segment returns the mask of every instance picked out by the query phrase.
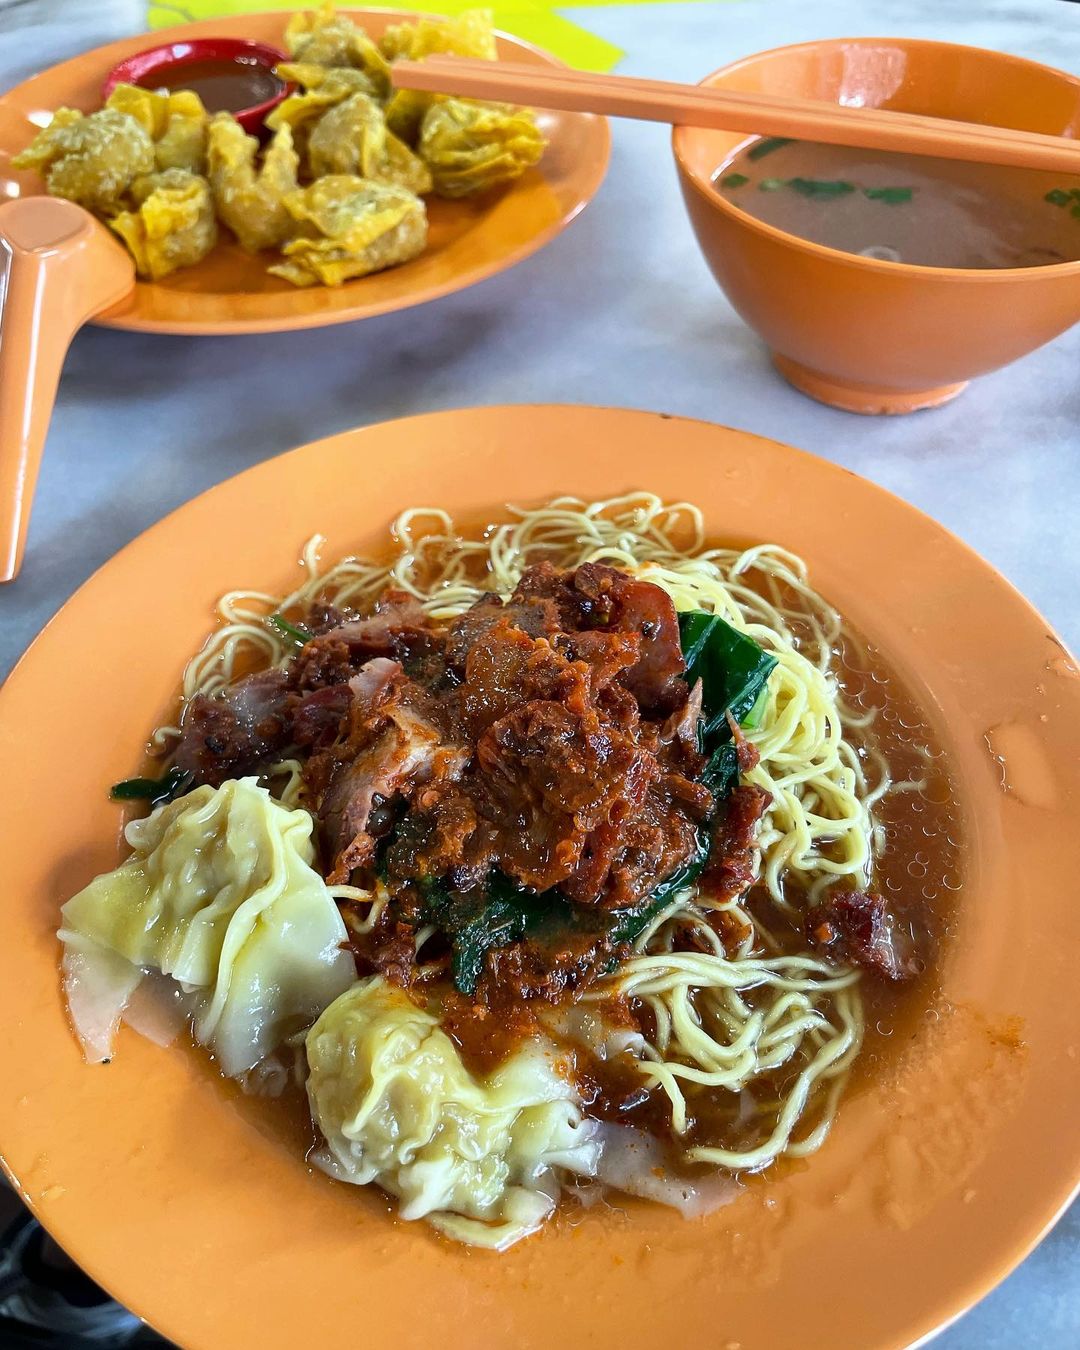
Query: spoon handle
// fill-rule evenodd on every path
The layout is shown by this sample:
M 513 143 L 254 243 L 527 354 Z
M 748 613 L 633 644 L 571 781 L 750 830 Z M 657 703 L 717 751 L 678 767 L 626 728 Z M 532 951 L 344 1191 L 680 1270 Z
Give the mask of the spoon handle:
M 0 582 L 13 580 L 21 564 L 40 461 L 63 362 L 73 335 L 90 317 L 123 298 L 134 285 L 134 265 L 126 252 L 90 214 L 71 202 L 47 197 L 19 198 L 0 206 Z

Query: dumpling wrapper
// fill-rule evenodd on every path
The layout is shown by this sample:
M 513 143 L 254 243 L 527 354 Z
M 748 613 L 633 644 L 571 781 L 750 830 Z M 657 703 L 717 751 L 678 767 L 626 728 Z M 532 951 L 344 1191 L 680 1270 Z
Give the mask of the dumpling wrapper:
M 593 1176 L 599 1155 L 595 1124 L 583 1118 L 577 1091 L 549 1042 L 537 1040 L 526 1044 L 484 1080 L 473 1077 L 434 1015 L 417 1006 L 404 991 L 376 976 L 359 981 L 327 1008 L 307 1035 L 308 1094 L 312 1115 L 326 1142 L 312 1159 L 334 1178 L 359 1185 L 375 1183 L 399 1198 L 402 1219 L 426 1219 L 446 1235 L 463 1242 L 502 1251 L 540 1226 L 553 1210 L 559 1191 L 559 1171 Z
M 368 74 L 378 95 L 383 96 L 389 91 L 389 64 L 376 43 L 349 18 L 337 15 L 331 0 L 326 0 L 318 11 L 295 13 L 288 22 L 285 33 L 285 47 L 295 61 L 329 67 L 353 67 Z
M 136 180 L 129 192 L 135 209 L 122 212 L 108 220 L 110 227 L 122 238 L 135 260 L 137 273 L 142 277 L 158 281 L 180 268 L 195 264 L 207 255 L 217 242 L 218 231 L 210 185 L 205 178 L 179 168 L 172 168 Z
M 515 179 L 541 159 L 547 143 L 530 111 L 508 105 L 475 102 L 448 97 L 435 103 L 424 115 L 417 152 L 432 171 L 435 192 L 444 197 L 457 198 L 483 191 Z
M 285 124 L 278 128 L 264 154 L 261 166 L 255 168 L 259 143 L 255 137 L 246 134 L 230 113 L 219 113 L 210 120 L 208 143 L 208 175 L 218 216 L 231 229 L 245 249 L 252 252 L 279 246 L 292 233 L 292 218 L 285 205 L 285 198 L 297 188 L 298 159 L 289 126 Z
M 254 1067 L 291 1035 L 308 1026 L 356 978 L 353 957 L 343 948 L 348 935 L 334 900 L 313 866 L 312 819 L 308 812 L 283 808 L 253 778 L 227 781 L 219 788 L 201 787 L 126 827 L 132 855 L 114 871 L 101 875 L 63 906 L 61 933 L 68 1006 L 88 1059 L 97 1063 L 111 1056 L 113 1035 L 129 998 L 147 970 L 161 971 L 194 996 L 194 1028 L 197 1039 L 215 1054 L 224 1073 L 234 1077 Z
M 427 17 L 388 26 L 378 43 L 385 57 L 391 61 L 401 58 L 417 60 L 433 54 L 448 54 L 487 60 L 497 60 L 497 47 L 491 9 L 468 9 L 452 17 Z
M 375 183 L 352 175 L 329 175 L 290 195 L 285 202 L 299 234 L 282 248 L 284 261 L 267 270 L 297 285 L 336 285 L 407 261 L 421 253 L 427 242 L 427 219 L 423 201 L 406 189 L 395 185 Z
M 273 131 L 286 124 L 292 131 L 295 146 L 302 159 L 306 158 L 308 134 L 324 113 L 357 93 L 376 95 L 375 85 L 365 72 L 349 67 L 326 67 L 311 63 L 298 62 L 279 64 L 274 70 L 282 79 L 300 85 L 301 91 L 290 95 L 269 114 L 266 120 L 267 129 Z
M 54 115 L 48 127 L 39 132 L 29 147 L 13 158 L 14 168 L 35 170 L 42 174 L 49 194 L 71 200 L 100 215 L 108 215 L 122 208 L 124 195 L 137 177 L 153 172 L 155 165 L 154 145 L 150 136 L 135 118 L 124 112 L 107 107 L 89 115 L 62 107 Z
M 433 182 L 429 169 L 404 143 L 388 131 L 381 108 L 374 100 L 364 93 L 357 93 L 323 114 L 311 132 L 306 150 L 311 174 L 316 178 L 332 174 L 351 174 L 374 181 L 399 185 L 418 195 L 431 191 Z
M 158 170 L 183 169 L 195 174 L 204 174 L 206 166 L 206 145 L 209 116 L 199 96 L 190 90 L 162 93 L 137 86 L 120 83 L 113 91 L 106 102 L 106 107 L 128 113 L 140 123 L 154 142 L 155 163 Z
M 450 18 L 428 18 L 392 25 L 384 32 L 379 44 L 385 56 L 391 61 L 401 58 L 417 60 L 432 54 L 449 54 L 489 60 L 498 59 L 492 11 L 484 9 L 472 9 Z M 389 129 L 408 144 L 415 147 L 424 114 L 439 97 L 435 95 L 417 90 L 391 89 L 384 111 Z

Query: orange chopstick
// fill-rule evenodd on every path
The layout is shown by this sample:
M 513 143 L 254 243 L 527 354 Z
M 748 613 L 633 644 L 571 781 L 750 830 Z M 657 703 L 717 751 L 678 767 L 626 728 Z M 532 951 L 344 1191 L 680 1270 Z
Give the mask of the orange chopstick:
M 400 60 L 391 66 L 391 80 L 396 87 L 573 112 L 586 112 L 731 131 L 817 140 L 832 144 L 1080 174 L 1080 140 L 877 108 L 854 107 L 807 99 L 720 90 L 707 87 L 506 62 L 493 62 L 448 56 L 432 56 L 420 62 Z

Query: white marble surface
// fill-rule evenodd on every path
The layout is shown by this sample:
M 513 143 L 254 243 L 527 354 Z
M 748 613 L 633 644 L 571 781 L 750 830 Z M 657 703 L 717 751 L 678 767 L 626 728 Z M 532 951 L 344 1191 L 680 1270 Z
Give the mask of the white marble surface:
M 714 420 L 790 442 L 856 470 L 930 513 L 993 562 L 1040 608 L 1074 648 L 1080 647 L 1080 531 L 1080 328 L 1007 370 L 983 379 L 947 408 L 900 419 L 862 419 L 826 409 L 790 390 L 774 374 L 759 343 L 727 306 L 699 257 L 677 191 L 666 131 L 654 125 L 619 123 L 608 180 L 592 207 L 554 245 L 507 274 L 420 310 L 307 334 L 215 339 L 154 338 L 88 328 L 76 339 L 67 362 L 44 461 L 23 576 L 0 593 L 0 669 L 6 670 L 76 586 L 129 539 L 192 495 L 268 456 L 347 427 L 432 409 L 501 402 L 560 401 L 647 407 Z M 1080 72 L 1080 6 L 1052 0 L 744 0 L 564 11 L 629 51 L 624 71 L 690 80 L 744 53 L 815 37 L 875 33 L 934 37 L 1007 50 Z M 1075 1350 L 1080 1344 L 1080 1208 L 1074 1208 L 1017 1272 L 936 1342 L 945 1350 Z M 0 45 L 0 87 L 47 63 L 117 34 L 87 6 L 71 3 L 72 23 L 6 33 Z

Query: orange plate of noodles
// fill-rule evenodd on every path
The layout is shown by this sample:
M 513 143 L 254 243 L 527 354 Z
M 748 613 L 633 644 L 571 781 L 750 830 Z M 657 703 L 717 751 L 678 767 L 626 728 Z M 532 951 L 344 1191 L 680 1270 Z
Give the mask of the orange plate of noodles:
M 640 412 L 528 406 L 433 414 L 339 435 L 261 465 L 200 497 L 134 541 L 85 585 L 33 645 L 0 694 L 5 767 L 0 802 L 10 844 L 0 961 L 0 1009 L 6 1071 L 0 1093 L 0 1152 L 7 1172 L 45 1226 L 92 1276 L 169 1338 L 188 1348 L 295 1346 L 427 1346 L 434 1315 L 446 1350 L 486 1344 L 540 1350 L 571 1334 L 603 1350 L 654 1348 L 658 1340 L 753 1349 L 911 1346 L 960 1313 L 1018 1263 L 1068 1201 L 1078 1178 L 1076 1002 L 1070 964 L 1080 936 L 1071 890 L 1080 860 L 1073 822 L 1080 807 L 1080 682 L 1074 662 L 1041 618 L 987 565 L 925 516 L 838 467 L 742 432 Z M 475 1251 L 398 1217 L 383 1191 L 333 1181 L 316 1167 L 318 1136 L 299 1099 L 247 1096 L 184 1038 L 166 1049 L 122 1027 L 109 1065 L 85 1064 L 63 1005 L 58 907 L 126 854 L 108 785 L 137 772 L 149 732 L 175 718 L 180 674 L 214 627 L 217 600 L 232 592 L 232 619 L 261 633 L 265 615 L 324 567 L 336 599 L 367 572 L 329 569 L 350 554 L 391 557 L 390 523 L 409 507 L 440 508 L 474 541 L 533 538 L 568 565 L 593 555 L 591 518 L 603 552 L 657 561 L 670 545 L 695 558 L 712 546 L 734 595 L 746 579 L 760 623 L 780 622 L 806 600 L 816 622 L 792 622 L 801 655 L 841 683 L 855 795 L 884 828 L 885 887 L 933 915 L 934 954 L 904 997 L 884 1001 L 867 986 L 861 1012 L 862 1053 L 846 1067 L 838 1107 L 828 1091 L 769 1167 L 740 1170 L 713 1211 L 689 1217 L 613 1190 L 566 1198 L 553 1218 L 501 1253 Z M 846 868 L 827 783 L 793 789 L 770 742 L 777 706 L 753 729 L 775 796 L 795 791 L 825 857 Z M 766 817 L 761 885 L 784 863 L 784 821 Z M 444 517 L 414 515 L 394 546 L 400 550 L 448 527 Z M 869 749 L 876 735 L 896 780 L 889 792 Z M 759 1090 L 738 1112 L 779 1110 Z M 528 512 L 567 493 L 578 498 L 535 517 Z M 206 669 L 189 668 L 192 688 L 206 688 Z M 914 780 L 904 746 L 918 751 Z
M 610 135 L 606 120 L 592 115 L 543 112 L 537 118 L 548 143 L 541 161 L 504 189 L 454 201 L 430 198 L 428 244 L 411 262 L 339 286 L 298 288 L 266 271 L 276 253 L 247 253 L 225 234 L 208 257 L 157 282 L 139 281 L 128 297 L 95 318 L 95 322 L 124 329 L 169 333 L 212 334 L 286 331 L 350 321 L 410 307 L 469 286 L 519 262 L 555 238 L 588 204 L 601 184 L 609 161 Z M 150 45 L 144 34 L 92 50 L 43 72 L 0 96 L 0 199 L 40 193 L 45 189 L 37 172 L 13 169 L 10 161 L 31 142 L 44 123 L 44 111 L 66 106 L 90 113 L 102 107 L 102 85 L 117 64 Z M 289 11 L 227 17 L 163 30 L 153 36 L 161 43 L 211 37 L 248 37 L 282 49 Z M 340 16 L 356 21 L 375 39 L 392 25 L 421 16 L 391 9 L 340 9 Z M 498 57 L 533 64 L 557 64 L 556 59 L 518 38 L 496 34 Z

